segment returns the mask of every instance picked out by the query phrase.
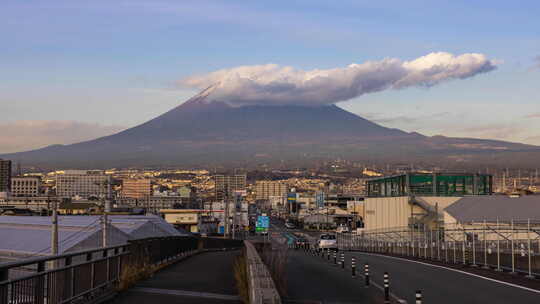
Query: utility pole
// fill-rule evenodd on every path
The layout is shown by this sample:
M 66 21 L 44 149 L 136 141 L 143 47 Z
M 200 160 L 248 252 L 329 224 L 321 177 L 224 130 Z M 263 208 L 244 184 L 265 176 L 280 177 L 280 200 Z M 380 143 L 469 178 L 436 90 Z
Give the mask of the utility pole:
M 228 237 L 229 235 L 230 230 L 229 227 L 229 196 L 228 185 L 226 182 L 224 186 L 225 194 L 225 201 L 224 199 L 225 204 L 224 225 L 224 237 Z
M 108 246 L 108 216 L 106 212 L 104 212 L 102 218 L 102 244 L 104 248 Z
M 57 206 L 57 202 L 56 200 L 53 204 L 52 216 L 51 221 L 52 219 L 51 232 L 51 255 L 54 256 L 58 255 L 58 219 Z M 53 269 L 57 268 L 58 264 L 58 260 L 54 260 L 49 262 L 49 266 L 52 270 Z
M 236 228 L 236 224 L 237 206 L 237 202 L 235 198 L 235 200 L 233 210 L 233 215 L 232 232 L 232 239 L 235 239 L 236 233 L 235 234 Z
M 54 202 L 54 207 L 52 213 L 52 223 L 51 230 L 52 228 L 51 237 L 51 255 L 57 255 L 58 253 L 58 217 L 57 206 L 57 202 Z
M 502 179 L 502 192 L 505 192 L 506 190 L 506 174 L 503 170 Z

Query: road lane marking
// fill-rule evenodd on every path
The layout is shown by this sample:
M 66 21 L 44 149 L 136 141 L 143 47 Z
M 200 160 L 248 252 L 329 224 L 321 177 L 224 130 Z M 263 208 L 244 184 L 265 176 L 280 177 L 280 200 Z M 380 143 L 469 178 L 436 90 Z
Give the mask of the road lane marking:
M 238 301 L 242 299 L 239 296 L 231 295 L 218 294 L 214 293 L 198 292 L 179 290 L 161 289 L 157 288 L 135 287 L 129 289 L 130 291 L 150 293 L 157 294 L 162 294 L 180 296 L 185 296 L 203 298 L 208 298 L 224 300 L 234 300 Z
M 464 271 L 459 270 L 448 267 L 437 265 L 422 262 L 403 258 L 396 257 L 370 253 L 358 252 L 359 254 L 375 256 L 383 257 L 392 259 L 401 260 L 433 267 L 452 271 L 479 278 L 490 281 L 517 288 L 529 291 L 540 294 L 540 290 L 538 290 L 511 283 L 506 282 L 495 279 L 490 278 L 475 274 Z

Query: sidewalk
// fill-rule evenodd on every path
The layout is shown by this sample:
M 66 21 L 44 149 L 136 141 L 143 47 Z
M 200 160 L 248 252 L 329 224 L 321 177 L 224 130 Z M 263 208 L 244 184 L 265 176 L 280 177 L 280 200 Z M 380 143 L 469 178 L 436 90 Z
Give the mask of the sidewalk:
M 122 293 L 110 303 L 116 304 L 149 303 L 241 303 L 235 284 L 233 265 L 235 259 L 241 251 L 224 251 L 222 252 L 208 252 L 199 254 L 157 272 L 151 278 L 141 282 L 127 291 Z

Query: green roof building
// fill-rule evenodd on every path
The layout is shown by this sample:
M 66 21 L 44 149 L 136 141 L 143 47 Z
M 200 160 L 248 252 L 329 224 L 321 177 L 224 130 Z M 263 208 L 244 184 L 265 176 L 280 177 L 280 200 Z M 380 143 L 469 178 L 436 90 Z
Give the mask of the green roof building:
M 410 172 L 403 174 L 372 179 L 366 181 L 366 193 L 367 197 L 389 197 L 412 196 L 456 196 L 479 195 L 491 195 L 493 192 L 493 176 L 488 174 L 464 173 L 426 173 Z

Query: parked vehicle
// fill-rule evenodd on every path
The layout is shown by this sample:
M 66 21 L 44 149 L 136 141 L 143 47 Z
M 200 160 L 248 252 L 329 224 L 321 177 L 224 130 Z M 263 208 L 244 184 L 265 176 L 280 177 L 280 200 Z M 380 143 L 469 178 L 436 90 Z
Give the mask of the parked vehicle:
M 302 247 L 309 244 L 308 240 L 306 238 L 300 237 L 298 238 L 297 238 L 295 242 L 297 246 Z
M 285 223 L 285 227 L 289 229 L 294 229 L 296 228 L 294 224 L 295 223 L 289 222 L 291 221 L 286 221 Z
M 337 250 L 337 243 L 336 236 L 333 234 L 322 234 L 320 237 L 317 245 L 319 249 L 326 250 L 326 249 L 331 250 Z
M 340 225 L 336 230 L 337 233 L 347 233 L 351 232 L 349 227 L 345 225 Z

